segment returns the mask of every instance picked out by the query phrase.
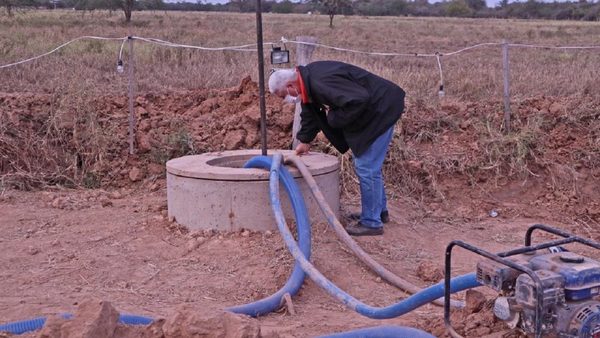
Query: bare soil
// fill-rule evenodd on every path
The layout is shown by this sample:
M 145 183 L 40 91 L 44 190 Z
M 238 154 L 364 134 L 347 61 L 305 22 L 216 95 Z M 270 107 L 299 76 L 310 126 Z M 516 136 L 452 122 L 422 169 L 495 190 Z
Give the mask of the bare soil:
M 76 336 L 87 331 L 91 336 L 142 337 L 306 337 L 383 324 L 408 325 L 445 338 L 442 308 L 429 304 L 399 318 L 374 321 L 350 311 L 308 280 L 293 301 L 292 307 L 255 319 L 224 313 L 223 309 L 269 296 L 285 283 L 294 264 L 278 233 L 191 231 L 167 220 L 164 160 L 186 153 L 259 147 L 259 120 L 256 84 L 245 78 L 239 87 L 221 90 L 202 90 L 165 94 L 145 94 L 136 99 L 137 132 L 137 155 L 127 155 L 127 97 L 97 97 L 90 106 L 98 128 L 94 130 L 78 111 L 70 112 L 53 97 L 35 94 L 0 94 L 2 130 L 0 169 L 4 189 L 0 195 L 0 316 L 2 323 L 68 312 L 77 315 L 70 323 L 53 317 L 46 330 L 28 336 Z M 551 225 L 600 241 L 600 166 L 599 105 L 584 98 L 535 98 L 516 104 L 513 129 L 532 132 L 529 144 L 517 138 L 495 142 L 488 128 L 501 129 L 502 114 L 499 102 L 468 103 L 445 101 L 432 106 L 413 102 L 399 125 L 385 170 L 389 187 L 391 222 L 386 226 L 384 236 L 356 239 L 363 248 L 390 270 L 420 286 L 428 286 L 442 278 L 445 245 L 456 238 L 496 252 L 522 245 L 526 227 L 539 222 Z M 337 285 L 371 306 L 387 306 L 407 296 L 404 292 L 386 284 L 353 256 L 324 222 L 313 224 L 313 264 Z M 495 321 L 489 309 L 493 295 L 482 289 L 483 295 L 470 295 L 468 310 L 454 312 L 453 320 L 459 332 L 471 337 L 511 335 L 502 324 Z M 293 109 L 268 96 L 269 148 L 280 149 L 289 147 Z M 115 312 L 137 314 L 162 319 L 146 329 L 116 326 Z M 346 172 L 342 184 L 344 212 L 358 210 L 357 189 L 350 170 Z M 453 271 L 455 275 L 472 272 L 479 257 L 457 249 Z M 31 144 L 24 142 L 34 136 L 43 139 L 49 130 L 55 143 Z M 518 153 L 502 154 L 525 144 L 530 148 L 519 163 Z M 316 148 L 335 154 L 320 138 Z M 537 241 L 552 237 L 537 235 Z M 584 251 L 598 259 L 597 253 Z

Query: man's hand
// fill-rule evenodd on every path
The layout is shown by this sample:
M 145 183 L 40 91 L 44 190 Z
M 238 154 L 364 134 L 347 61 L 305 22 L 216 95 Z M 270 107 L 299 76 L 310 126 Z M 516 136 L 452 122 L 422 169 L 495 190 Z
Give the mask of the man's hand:
M 295 151 L 296 155 L 301 155 L 308 154 L 308 153 L 310 149 L 310 144 L 303 143 L 299 143 L 296 148 Z

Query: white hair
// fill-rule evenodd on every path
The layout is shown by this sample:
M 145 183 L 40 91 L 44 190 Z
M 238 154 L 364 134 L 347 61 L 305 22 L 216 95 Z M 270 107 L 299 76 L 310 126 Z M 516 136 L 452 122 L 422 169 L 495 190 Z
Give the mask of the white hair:
M 281 69 L 277 70 L 270 75 L 268 83 L 270 93 L 275 93 L 276 90 L 282 90 L 286 88 L 288 83 L 297 80 L 297 75 L 296 71 L 293 67 L 292 69 Z

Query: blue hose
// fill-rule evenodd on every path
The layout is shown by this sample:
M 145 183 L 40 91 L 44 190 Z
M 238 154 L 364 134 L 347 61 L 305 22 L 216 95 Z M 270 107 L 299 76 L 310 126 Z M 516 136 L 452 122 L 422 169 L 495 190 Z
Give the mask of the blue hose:
M 7 332 L 11 334 L 21 334 L 34 331 L 41 329 L 44 325 L 47 319 L 46 317 L 37 317 L 32 319 L 9 323 L 0 325 L 0 332 Z M 147 325 L 153 322 L 152 318 L 129 314 L 120 314 L 119 319 L 119 323 L 127 325 Z M 73 315 L 67 313 L 62 315 L 63 318 L 68 319 L 73 318 Z
M 293 271 L 285 285 L 278 291 L 272 295 L 263 299 L 248 304 L 227 308 L 226 310 L 231 312 L 245 314 L 254 317 L 270 313 L 280 307 L 283 296 L 288 293 L 292 296 L 298 292 L 303 283 L 306 275 L 300 266 L 296 261 Z M 311 250 L 311 241 L 310 224 L 306 207 L 303 197 L 288 170 L 281 172 L 280 178 L 289 196 L 295 215 L 297 223 L 298 238 L 300 249 L 304 257 L 310 258 Z M 256 156 L 247 162 L 243 168 L 263 168 L 269 170 L 271 166 L 271 158 L 266 156 Z
M 256 302 L 227 309 L 228 311 L 255 316 L 271 312 L 280 306 L 282 297 L 287 293 L 294 295 L 302 285 L 306 273 L 316 283 L 333 296 L 355 311 L 370 318 L 383 319 L 398 317 L 434 300 L 444 296 L 444 286 L 442 282 L 421 291 L 398 303 L 383 308 L 366 305 L 344 292 L 320 273 L 308 260 L 310 256 L 310 226 L 304 201 L 294 180 L 285 167 L 280 167 L 282 157 L 279 153 L 274 155 L 273 160 L 265 156 L 256 157 L 249 161 L 245 167 L 253 167 L 270 168 L 270 196 L 272 207 L 279 229 L 286 244 L 296 261 L 294 269 L 286 284 L 277 293 Z M 324 337 L 342 337 L 346 338 L 361 337 L 388 337 L 429 338 L 434 337 L 424 332 L 413 328 L 393 326 L 382 326 L 374 328 L 363 329 L 336 334 Z M 285 221 L 281 207 L 281 202 L 279 198 L 279 182 L 280 178 L 284 185 L 292 204 L 298 224 L 298 237 L 300 246 L 296 242 Z M 20 334 L 41 329 L 46 321 L 46 317 L 38 317 L 33 319 L 0 325 L 0 332 L 7 332 L 13 334 Z M 475 274 L 468 274 L 451 279 L 451 294 L 481 285 L 475 280 Z M 121 314 L 119 318 L 120 323 L 128 325 L 149 325 L 154 319 L 135 315 Z M 73 318 L 71 314 L 64 314 L 65 319 Z
M 317 337 L 318 338 L 435 338 L 435 336 L 420 330 L 408 327 L 395 326 L 389 325 L 391 326 L 383 326 L 359 329 L 355 330 Z
M 362 315 L 375 319 L 387 319 L 397 317 L 407 313 L 421 306 L 444 296 L 444 283 L 439 283 L 414 294 L 400 302 L 386 307 L 373 307 L 363 303 L 346 293 L 330 281 L 324 276 L 305 258 L 297 244 L 286 223 L 281 207 L 281 202 L 279 196 L 279 174 L 288 170 L 280 166 L 282 158 L 281 154 L 275 154 L 272 162 L 270 174 L 270 196 L 272 208 L 281 234 L 288 248 L 297 262 L 313 281 L 335 298 L 339 300 L 351 309 Z M 451 293 L 458 292 L 481 285 L 476 280 L 475 273 L 468 274 L 451 279 Z M 289 189 L 297 189 L 297 187 Z

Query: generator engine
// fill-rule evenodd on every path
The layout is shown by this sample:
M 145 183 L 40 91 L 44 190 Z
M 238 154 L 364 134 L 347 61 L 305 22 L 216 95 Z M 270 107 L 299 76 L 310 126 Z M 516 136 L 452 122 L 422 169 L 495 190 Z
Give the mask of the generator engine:
M 539 312 L 541 318 L 536 318 L 536 310 L 538 306 L 538 295 L 537 284 L 528 274 L 491 259 L 482 260 L 477 265 L 477 281 L 497 291 L 501 294 L 495 301 L 493 310 L 496 317 L 504 321 L 512 328 L 518 327 L 527 334 L 536 334 L 545 337 L 557 337 L 562 338 L 573 337 L 600 338 L 600 267 L 600 262 L 554 246 L 550 251 L 546 249 L 533 251 L 509 257 L 510 261 L 532 270 L 541 281 L 543 298 Z M 541 332 L 536 332 L 536 320 L 541 321 Z

